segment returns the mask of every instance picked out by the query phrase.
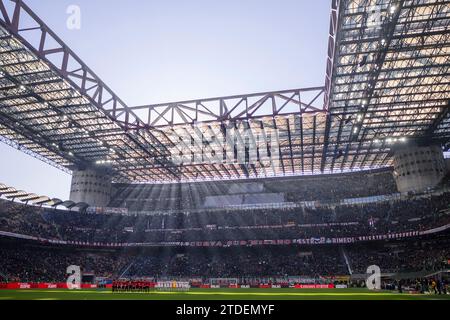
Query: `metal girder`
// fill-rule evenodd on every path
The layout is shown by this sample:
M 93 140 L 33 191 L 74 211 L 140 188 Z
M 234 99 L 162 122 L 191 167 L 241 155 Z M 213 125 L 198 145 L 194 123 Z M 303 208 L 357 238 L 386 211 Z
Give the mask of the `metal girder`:
M 376 167 L 391 164 L 391 144 L 385 142 L 387 138 L 397 142 L 425 138 L 442 142 L 442 137 L 450 132 L 447 118 L 450 95 L 450 0 L 381 0 L 338 0 L 333 2 L 331 22 L 325 96 L 329 113 L 329 119 L 327 123 L 321 170 L 335 170 L 336 162 L 340 163 L 342 170 L 346 165 L 351 168 Z M 372 159 L 369 150 L 380 148 L 384 151 Z M 351 151 L 356 146 L 358 155 L 362 152 L 367 154 L 358 157 L 352 156 Z M 379 23 L 369 24 L 372 13 Z
M 209 122 L 240 121 L 260 118 L 270 116 L 276 117 L 297 114 L 323 112 L 324 109 L 322 96 L 324 92 L 324 87 L 307 88 L 231 96 L 183 101 L 142 106 L 130 107 L 129 109 L 139 113 L 143 119 L 147 119 L 147 126 L 153 128 L 186 124 L 195 124 L 199 122 Z M 119 108 L 118 112 L 124 110 Z M 307 99 L 303 95 L 308 95 Z
M 129 130 L 137 124 L 141 123 L 140 119 L 100 80 L 90 68 L 86 66 L 76 54 L 21 0 L 6 1 L 2 0 L 0 4 L 0 24 L 3 29 L 1 33 L 4 43 L 0 50 L 2 74 L 2 82 L 9 81 L 9 87 L 4 87 L 4 96 L 0 96 L 3 111 L 17 108 L 19 104 L 23 105 L 23 109 L 27 109 L 31 103 L 40 103 L 48 106 L 59 100 L 75 98 L 84 103 L 94 119 L 101 120 L 104 125 L 121 129 L 120 141 L 135 152 L 140 154 L 142 159 L 150 163 L 156 162 L 160 164 L 161 171 L 165 171 L 164 176 L 173 179 L 179 179 L 179 173 L 176 167 L 167 160 L 168 155 L 164 144 L 157 140 L 150 130 L 144 134 Z M 84 131 L 94 139 L 101 130 L 92 129 L 84 130 L 85 123 L 75 119 L 80 131 Z M 36 126 L 37 121 L 23 121 L 23 127 Z M 30 33 L 39 38 L 39 44 L 34 44 Z M 43 77 L 36 82 L 32 80 L 37 72 Z M 48 144 L 40 144 L 47 148 L 56 142 L 50 140 Z M 72 162 L 72 155 L 60 155 Z M 123 109 L 118 116 L 115 111 L 116 107 Z M 92 159 L 82 159 L 89 165 Z M 43 123 L 48 127 L 52 129 L 51 124 Z M 102 144 L 101 139 L 96 139 L 98 144 Z M 59 108 L 55 104 L 54 109 Z M 114 158 L 114 154 L 109 157 Z
M 267 177 L 357 170 L 383 167 L 392 165 L 392 140 L 428 138 L 446 142 L 450 137 L 449 93 L 450 89 L 450 0 L 332 0 L 325 86 L 129 107 L 107 86 L 32 11 L 22 0 L 0 1 L 0 138 L 66 171 L 76 166 L 98 166 L 113 173 L 115 182 L 163 182 Z M 369 26 L 372 10 L 378 11 L 379 24 Z M 255 159 L 250 159 L 250 145 L 256 148 Z M 40 41 L 35 45 L 30 39 L 30 32 Z M 236 144 L 226 141 L 231 131 Z M 245 159 L 237 159 L 241 148 Z

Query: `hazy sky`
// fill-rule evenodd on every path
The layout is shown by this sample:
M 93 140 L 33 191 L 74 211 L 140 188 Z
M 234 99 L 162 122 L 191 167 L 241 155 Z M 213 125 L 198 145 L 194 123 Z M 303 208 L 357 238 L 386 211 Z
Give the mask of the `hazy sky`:
M 325 79 L 326 56 L 331 0 L 131 0 L 125 1 L 101 0 L 24 0 L 104 81 L 130 106 L 181 100 L 324 85 Z M 68 200 L 71 176 L 0 143 L 0 182 L 31 192 Z M 81 10 L 81 30 L 69 30 L 66 26 L 68 15 L 66 11 L 69 5 L 78 5 Z

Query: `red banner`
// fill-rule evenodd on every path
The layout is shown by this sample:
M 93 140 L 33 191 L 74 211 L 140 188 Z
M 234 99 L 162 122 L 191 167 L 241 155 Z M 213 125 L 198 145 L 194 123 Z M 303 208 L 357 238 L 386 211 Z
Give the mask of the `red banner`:
M 293 288 L 300 289 L 332 289 L 334 288 L 334 284 L 298 284 L 293 286 L 295 287 Z
M 37 285 L 38 289 L 57 289 L 57 284 L 53 283 L 40 283 Z
M 247 246 L 274 245 L 288 245 L 292 244 L 305 245 L 338 244 L 394 239 L 399 239 L 420 236 L 440 232 L 450 228 L 450 223 L 441 227 L 423 231 L 413 231 L 397 233 L 363 236 L 335 238 L 318 237 L 314 237 L 302 239 L 288 239 L 266 240 L 251 240 L 229 241 L 208 241 L 186 242 L 159 242 L 137 243 L 106 243 L 94 242 L 94 243 L 79 241 L 70 241 L 40 238 L 8 232 L 0 231 L 0 236 L 32 240 L 38 241 L 44 243 L 67 245 L 72 245 L 92 247 L 224 247 Z
M 32 288 L 32 284 L 30 283 L 21 283 L 15 282 L 13 283 L 7 283 L 6 288 L 9 289 L 30 289 Z
M 16 282 L 12 282 L 10 283 L 6 283 L 0 284 L 0 289 L 8 289 L 12 290 L 23 289 L 68 289 L 67 284 L 65 283 L 28 283 Z M 82 284 L 81 287 L 83 289 L 94 289 L 98 288 L 98 284 Z
M 15 282 L 11 283 L 0 283 L 0 289 L 18 290 L 21 289 L 25 290 L 28 289 L 68 289 L 67 284 L 65 283 L 26 283 Z M 298 289 L 332 289 L 336 287 L 332 284 L 297 284 L 291 287 Z M 287 287 L 287 284 L 278 284 L 274 285 L 265 283 L 267 284 L 262 284 L 256 285 L 257 288 L 268 289 L 272 288 L 276 288 Z M 99 286 L 95 284 L 82 284 L 80 289 L 95 289 Z M 229 285 L 228 288 L 249 288 L 249 285 Z M 199 287 L 203 289 L 208 289 L 216 287 L 208 284 L 199 284 Z M 108 288 L 112 288 L 112 284 L 108 284 L 104 287 Z M 152 288 L 156 285 L 154 283 L 150 283 L 150 287 Z

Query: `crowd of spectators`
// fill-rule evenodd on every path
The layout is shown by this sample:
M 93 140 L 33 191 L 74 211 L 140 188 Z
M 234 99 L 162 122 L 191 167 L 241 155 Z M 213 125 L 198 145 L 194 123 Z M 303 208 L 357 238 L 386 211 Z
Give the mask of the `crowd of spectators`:
M 118 255 L 105 254 L 96 252 L 82 252 L 64 251 L 52 249 L 38 248 L 0 248 L 0 275 L 4 281 L 15 282 L 65 282 L 68 276 L 66 273 L 67 267 L 73 265 L 80 266 L 83 273 L 90 273 L 94 274 L 98 277 L 113 277 L 118 270 L 128 261 Z
M 367 267 L 371 265 L 375 265 L 380 266 L 382 273 L 414 272 L 425 271 L 431 272 L 446 269 L 448 268 L 448 262 L 450 258 L 450 238 L 440 238 L 435 240 L 426 242 L 406 242 L 390 244 L 368 244 L 349 247 L 346 251 L 353 273 L 366 273 Z
M 124 207 L 133 212 L 146 211 L 157 211 L 194 209 L 204 207 L 206 197 L 246 194 L 266 194 L 271 193 L 284 195 L 285 201 L 290 202 L 313 201 L 328 201 L 379 195 L 393 194 L 398 191 L 391 171 L 382 170 L 371 172 L 359 172 L 342 175 L 333 175 L 281 178 L 275 183 L 271 180 L 199 182 L 195 183 L 143 185 L 116 184 L 110 207 Z
M 345 263 L 340 251 L 330 247 L 316 248 L 310 248 L 305 251 L 291 247 L 280 247 L 276 248 L 226 248 L 206 250 L 191 250 L 176 254 L 172 254 L 167 250 L 159 255 L 148 256 L 142 255 L 135 259 L 133 265 L 129 268 L 124 276 L 131 277 L 142 277 L 150 274 L 155 277 L 181 277 L 204 278 L 240 278 L 263 277 L 282 277 L 304 275 L 315 277 L 334 274 L 348 274 Z
M 63 282 L 67 279 L 66 268 L 71 265 L 79 265 L 84 273 L 109 279 L 141 279 L 145 278 L 160 279 L 199 279 L 204 280 L 214 278 L 259 279 L 287 279 L 291 277 L 303 277 L 320 280 L 324 277 L 348 276 L 352 274 L 365 274 L 368 266 L 375 264 L 379 266 L 383 274 L 387 273 L 418 272 L 423 271 L 432 272 L 448 268 L 450 237 L 420 242 L 409 241 L 384 243 L 375 245 L 345 245 L 338 247 L 328 245 L 318 246 L 285 246 L 250 248 L 154 248 L 122 250 L 117 249 L 108 251 L 64 249 L 52 247 L 29 247 L 25 245 L 13 247 L 4 247 L 0 249 L 0 276 L 9 281 L 34 282 Z
M 350 205 L 327 205 L 272 209 L 248 209 L 198 210 L 182 213 L 147 215 L 94 214 L 37 207 L 0 200 L 0 231 L 8 232 L 48 239 L 110 243 L 192 241 L 262 240 L 348 237 L 426 230 L 450 223 L 449 207 L 450 194 L 444 193 L 381 202 Z M 276 246 L 217 248 L 175 248 L 163 247 L 134 252 L 116 250 L 104 251 L 65 249 L 8 247 L 0 246 L 0 277 L 21 281 L 65 281 L 67 265 L 80 265 L 84 271 L 110 278 L 125 277 L 179 277 L 224 278 L 281 277 L 303 275 L 314 277 L 349 274 L 351 268 L 354 273 L 365 273 L 367 266 L 373 264 L 379 265 L 383 272 L 432 271 L 441 269 L 449 257 L 449 242 L 438 242 L 431 244 L 416 242 L 404 240 L 394 245 L 379 242 L 340 246 L 321 245 L 312 247 L 293 246 Z
M 286 209 L 269 209 L 206 211 L 184 213 L 149 215 L 94 214 L 33 207 L 6 201 L 0 201 L 0 231 L 12 232 L 41 238 L 74 241 L 110 243 L 124 243 L 213 241 L 250 240 L 301 239 L 324 237 L 331 238 L 352 237 L 424 230 L 445 225 L 450 223 L 450 216 L 448 212 L 450 197 L 449 193 L 387 202 L 370 203 L 362 205 L 342 205 L 334 207 L 321 207 L 313 208 L 301 207 Z

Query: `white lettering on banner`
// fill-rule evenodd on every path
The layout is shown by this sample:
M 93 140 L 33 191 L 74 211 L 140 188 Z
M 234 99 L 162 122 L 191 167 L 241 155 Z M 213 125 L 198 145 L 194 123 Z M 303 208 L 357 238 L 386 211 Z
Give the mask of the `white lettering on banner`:
M 161 242 L 139 243 L 103 243 L 97 242 L 91 243 L 83 241 L 68 241 L 48 239 L 39 238 L 10 232 L 0 231 L 0 236 L 21 239 L 25 239 L 47 243 L 45 242 L 69 245 L 78 245 L 92 247 L 142 247 L 146 246 L 151 247 L 168 247 L 172 246 L 181 247 L 221 247 L 244 246 L 277 245 L 302 244 L 315 245 L 330 244 L 351 243 L 367 241 L 372 241 L 382 239 L 398 239 L 423 235 L 437 233 L 450 229 L 450 223 L 441 227 L 423 231 L 416 231 L 404 233 L 400 233 L 372 236 L 349 237 L 343 238 L 320 238 L 298 239 L 259 240 L 228 241 L 225 243 L 218 241 L 178 242 Z

